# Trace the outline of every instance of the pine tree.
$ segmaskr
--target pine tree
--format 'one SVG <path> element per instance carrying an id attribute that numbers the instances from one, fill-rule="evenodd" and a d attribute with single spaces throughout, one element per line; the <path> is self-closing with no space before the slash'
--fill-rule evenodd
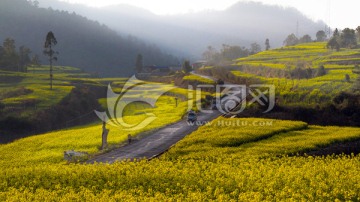
<path id="1" fill-rule="evenodd" d="M 49 57 L 50 67 L 50 90 L 52 90 L 53 86 L 53 69 L 52 64 L 53 66 L 53 61 L 56 61 L 57 59 L 56 54 L 58 53 L 53 50 L 53 45 L 54 47 L 57 43 L 57 41 L 54 34 L 51 31 L 47 34 L 44 47 L 45 48 L 44 53 L 46 55 Z"/>

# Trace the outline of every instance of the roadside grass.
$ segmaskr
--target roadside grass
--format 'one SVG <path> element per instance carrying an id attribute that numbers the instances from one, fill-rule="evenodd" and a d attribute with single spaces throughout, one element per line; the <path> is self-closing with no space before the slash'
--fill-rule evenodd
<path id="1" fill-rule="evenodd" d="M 98 122 L 87 126 L 78 127 L 51 132 L 45 134 L 29 137 L 4 145 L 0 145 L 0 152 L 2 157 L 0 160 L 0 165 L 3 167 L 12 167 L 27 166 L 41 164 L 54 164 L 63 163 L 63 151 L 70 150 L 83 151 L 93 154 L 99 152 L 99 148 L 101 144 L 102 123 Z M 130 135 L 135 136 L 143 132 L 159 128 L 177 121 L 181 119 L 187 108 L 187 102 L 185 101 L 179 102 L 178 107 L 176 107 L 172 97 L 164 96 L 157 101 L 155 109 L 143 104 L 135 103 L 128 106 L 125 110 L 130 112 L 124 117 L 123 121 L 128 124 L 138 124 L 145 120 L 148 116 L 145 112 L 154 114 L 157 118 L 146 127 L 136 131 L 127 131 L 127 127 L 121 126 L 114 126 L 109 124 L 106 126 L 110 129 L 108 140 L 110 147 L 114 146 L 126 140 L 129 133 Z"/>
<path id="2" fill-rule="evenodd" d="M 156 129 L 175 122 L 181 119 L 189 106 L 187 101 L 188 91 L 185 89 L 174 88 L 173 86 L 147 82 L 138 89 L 132 89 L 126 93 L 126 96 L 120 96 L 123 87 L 128 79 L 122 78 L 88 78 L 78 69 L 70 67 L 54 67 L 55 77 L 53 90 L 49 90 L 49 80 L 47 72 L 48 67 L 38 67 L 33 69 L 28 73 L 0 72 L 0 76 L 20 78 L 16 82 L 10 85 L 2 85 L 0 94 L 1 102 L 9 106 L 22 106 L 26 103 L 31 102 L 39 107 L 43 106 L 47 107 L 55 105 L 63 99 L 76 85 L 81 84 L 98 85 L 105 88 L 110 84 L 114 91 L 120 97 L 98 99 L 103 108 L 107 108 L 108 101 L 118 107 L 127 104 L 123 111 L 123 119 L 118 119 L 114 117 L 118 121 L 122 121 L 129 126 L 135 126 L 150 117 L 155 117 L 154 121 L 144 128 L 134 131 L 127 131 L 128 127 L 121 125 L 107 125 L 110 130 L 108 141 L 111 148 L 128 139 L 127 138 L 128 134 L 135 136 L 142 133 Z M 92 154 L 99 152 L 102 130 L 100 120 L 99 122 L 85 126 L 51 132 L 18 140 L 12 143 L 4 145 L 0 145 L 0 152 L 3 158 L 0 161 L 0 165 L 13 166 L 19 166 L 32 165 L 42 163 L 63 163 L 63 151 L 70 150 L 83 151 Z M 128 103 L 126 99 L 152 100 L 156 103 L 154 107 L 144 102 L 138 102 Z M 157 96 L 154 97 L 158 91 L 167 92 L 157 100 Z M 31 116 L 25 109 L 22 113 Z M 115 121 L 109 123 L 120 124 Z M 80 73 L 80 77 L 76 76 Z"/>

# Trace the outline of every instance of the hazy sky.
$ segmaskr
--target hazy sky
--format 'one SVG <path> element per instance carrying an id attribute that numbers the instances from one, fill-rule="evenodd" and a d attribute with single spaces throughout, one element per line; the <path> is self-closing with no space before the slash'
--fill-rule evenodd
<path id="1" fill-rule="evenodd" d="M 322 20 L 332 26 L 330 27 L 346 28 L 344 27 L 356 28 L 360 23 L 360 13 L 358 10 L 360 3 L 358 0 L 255 0 L 267 4 L 274 4 L 286 7 L 295 7 L 307 16 L 315 20 Z M 204 10 L 223 10 L 239 1 L 247 1 L 245 0 L 90 0 L 61 0 L 63 1 L 86 4 L 86 5 L 98 7 L 119 4 L 128 4 L 147 9 L 156 14 L 162 15 L 183 13 L 188 12 L 194 12 Z"/>

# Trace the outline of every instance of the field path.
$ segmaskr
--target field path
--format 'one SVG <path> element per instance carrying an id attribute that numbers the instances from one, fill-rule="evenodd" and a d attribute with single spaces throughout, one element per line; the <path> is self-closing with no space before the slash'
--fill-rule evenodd
<path id="1" fill-rule="evenodd" d="M 197 115 L 197 122 L 193 125 L 188 124 L 186 120 L 182 120 L 178 122 L 165 127 L 151 134 L 146 137 L 139 140 L 133 142 L 125 146 L 111 151 L 111 152 L 99 155 L 94 158 L 87 161 L 87 163 L 101 162 L 106 163 L 111 163 L 128 159 L 132 160 L 137 159 L 144 159 L 142 158 L 150 159 L 158 156 L 165 152 L 172 146 L 189 134 L 196 130 L 203 123 L 209 122 L 223 114 L 215 110 L 212 114 L 207 114 L 199 112 Z M 191 73 L 208 79 L 215 80 L 213 78 L 197 74 Z"/>
<path id="2" fill-rule="evenodd" d="M 150 159 L 158 156 L 165 152 L 172 146 L 189 134 L 196 130 L 200 126 L 204 123 L 207 123 L 224 114 L 216 110 L 213 110 L 212 113 L 205 113 L 199 112 L 197 115 L 197 122 L 193 125 L 188 124 L 186 120 L 182 120 L 178 122 L 165 127 L 139 140 L 137 140 L 129 144 L 122 147 L 103 154 L 97 156 L 87 161 L 87 163 L 103 162 L 104 163 L 113 163 L 117 161 L 127 160 L 142 159 Z M 190 73 L 207 79 L 217 81 L 214 78 L 192 72 Z"/>
<path id="3" fill-rule="evenodd" d="M 111 152 L 102 154 L 97 156 L 92 159 L 88 160 L 87 163 L 103 162 L 104 163 L 113 163 L 117 161 L 121 161 L 127 159 L 133 160 L 136 159 L 144 159 L 142 158 L 150 159 L 158 156 L 165 152 L 172 146 L 189 134 L 196 130 L 202 123 L 210 121 L 220 116 L 222 114 L 218 111 L 214 111 L 210 114 L 198 113 L 198 121 L 193 125 L 188 124 L 186 120 L 183 120 L 163 128 L 153 133 L 142 139 L 133 142 L 127 145 L 117 149 L 111 151 Z"/>

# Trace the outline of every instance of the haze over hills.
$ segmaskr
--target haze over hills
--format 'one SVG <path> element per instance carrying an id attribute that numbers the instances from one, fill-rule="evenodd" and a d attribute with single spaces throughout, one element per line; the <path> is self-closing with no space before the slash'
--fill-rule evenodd
<path id="1" fill-rule="evenodd" d="M 87 7 L 82 5 L 76 5 L 54 0 L 40 0 L 40 6 L 72 11 L 98 21 L 107 25 L 121 33 L 127 33 L 157 44 L 169 51 L 178 55 L 186 57 L 193 56 L 198 59 L 209 44 L 214 47 L 220 48 L 222 44 L 239 45 L 248 47 L 251 43 L 256 42 L 263 46 L 266 38 L 269 38 L 272 47 L 281 47 L 286 36 L 292 33 L 297 34 L 297 23 L 299 24 L 298 33 L 299 37 L 308 34 L 314 38 L 317 31 L 325 28 L 324 22 L 315 22 L 305 16 L 297 10 L 293 8 L 283 8 L 278 6 L 268 5 L 252 2 L 240 2 L 223 11 L 207 11 L 185 14 L 164 16 L 156 15 L 144 9 L 126 5 L 121 5 L 98 8 Z"/>
<path id="2" fill-rule="evenodd" d="M 156 64 L 163 65 L 178 64 L 179 62 L 175 57 L 163 53 L 159 48 L 154 45 L 148 45 L 136 37 L 132 37 L 127 35 L 121 35 L 106 26 L 94 21 L 89 20 L 85 17 L 69 12 L 45 8 L 39 8 L 25 0 L 0 0 L 0 40 L 1 46 L 5 39 L 9 37 L 15 39 L 17 48 L 23 45 L 31 49 L 32 53 L 41 56 L 41 60 L 42 64 L 49 64 L 43 54 L 43 48 L 47 32 L 53 31 L 58 42 L 54 49 L 59 52 L 58 59 L 55 65 L 64 65 L 79 67 L 88 72 L 96 72 L 101 75 L 110 76 L 128 76 L 134 73 L 135 60 L 138 54 L 142 54 L 144 59 L 144 64 Z"/>
<path id="3" fill-rule="evenodd" d="M 263 46 L 266 38 L 270 39 L 271 48 L 281 46 L 286 36 L 292 33 L 296 33 L 296 25 L 299 21 L 299 36 L 306 34 L 314 36 L 317 31 L 325 27 L 324 23 L 312 21 L 294 9 L 286 9 L 276 6 L 264 5 L 260 3 L 238 3 L 223 11 L 210 11 L 178 15 L 164 16 L 156 15 L 147 10 L 127 5 L 121 5 L 101 8 L 95 8 L 51 0 L 40 0 L 39 8 L 30 4 L 25 0 L 1 0 L 0 5 L 0 44 L 9 36 L 15 39 L 17 47 L 24 45 L 30 48 L 34 54 L 42 56 L 41 60 L 43 64 L 48 64 L 42 53 L 45 36 L 48 31 L 53 31 L 58 39 L 56 50 L 60 52 L 59 59 L 56 65 L 66 65 L 78 67 L 90 72 L 97 72 L 103 75 L 129 75 L 133 73 L 136 55 L 140 53 L 144 56 L 144 64 L 171 65 L 178 65 L 180 61 L 173 57 L 192 59 L 190 60 L 200 59 L 202 54 L 209 45 L 219 49 L 224 44 L 244 46 L 248 47 L 251 43 L 256 42 Z"/>

